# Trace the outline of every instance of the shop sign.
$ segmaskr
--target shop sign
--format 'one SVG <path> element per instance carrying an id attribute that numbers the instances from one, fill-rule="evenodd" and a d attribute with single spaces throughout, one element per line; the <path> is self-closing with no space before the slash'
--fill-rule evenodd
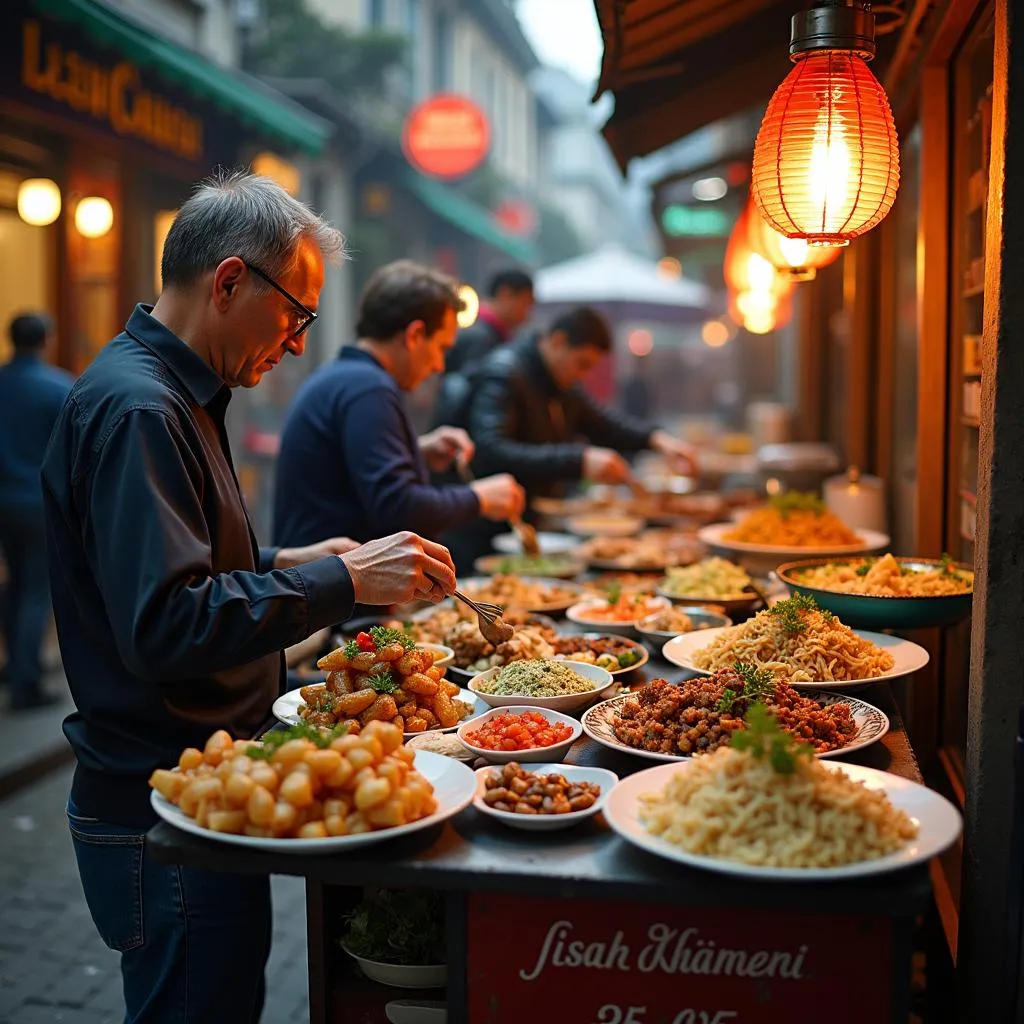
<path id="1" fill-rule="evenodd" d="M 141 141 L 189 161 L 200 161 L 203 155 L 203 120 L 145 85 L 138 67 L 129 61 L 106 62 L 88 57 L 78 50 L 48 37 L 41 22 L 25 18 L 22 27 L 21 84 L 33 93 L 43 96 L 78 114 L 87 114 L 103 123 L 119 135 Z"/>
<path id="2" fill-rule="evenodd" d="M 727 213 L 715 209 L 691 207 L 680 204 L 672 204 L 665 207 L 661 214 L 661 225 L 666 234 L 673 237 L 724 237 L 728 235 L 733 224 Z"/>
<path id="3" fill-rule="evenodd" d="M 715 907 L 687 908 L 640 904 L 530 898 L 473 892 L 468 901 L 467 1019 L 476 1024 L 520 1024 L 530 1013 L 535 1020 L 571 1024 L 801 1024 L 819 1024 L 826 1006 L 829 1024 L 860 1024 L 890 1020 L 891 922 L 885 918 L 837 917 Z"/>
<path id="4" fill-rule="evenodd" d="M 445 179 L 453 179 L 467 175 L 480 166 L 489 152 L 491 132 L 487 117 L 477 105 L 467 98 L 451 94 L 438 94 L 416 106 L 410 113 L 405 123 L 402 142 L 407 161 L 418 171 L 427 176 Z"/>

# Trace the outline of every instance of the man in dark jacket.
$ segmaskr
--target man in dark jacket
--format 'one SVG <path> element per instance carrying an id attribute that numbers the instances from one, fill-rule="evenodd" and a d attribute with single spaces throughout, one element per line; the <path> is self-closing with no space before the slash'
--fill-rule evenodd
<path id="1" fill-rule="evenodd" d="M 509 342 L 530 316 L 534 305 L 533 280 L 522 270 L 508 269 L 495 274 L 488 283 L 487 300 L 482 303 L 476 321 L 470 326 L 460 331 L 453 348 L 446 355 L 444 373 L 438 392 L 432 423 L 436 425 L 461 422 L 467 414 L 470 395 L 469 379 L 494 351 Z M 449 475 L 437 480 L 451 480 Z"/>
<path id="2" fill-rule="evenodd" d="M 269 879 L 160 863 L 151 852 L 146 833 L 156 821 L 147 781 L 156 768 L 173 768 L 184 748 L 201 747 L 218 728 L 249 739 L 267 722 L 285 680 L 284 648 L 349 617 L 354 601 L 386 605 L 424 596 L 437 601 L 456 586 L 450 557 L 440 546 L 406 533 L 362 546 L 337 538 L 290 550 L 257 547 L 231 461 L 225 419 L 232 387 L 254 387 L 286 354 L 301 355 L 324 281 L 324 261 L 341 252 L 341 236 L 271 180 L 234 174 L 203 184 L 180 209 L 165 242 L 162 261 L 163 291 L 155 307 L 137 306 L 123 333 L 106 346 L 75 384 L 57 420 L 42 468 L 42 487 L 54 607 L 64 664 L 76 709 L 63 726 L 78 761 L 67 808 L 70 828 L 86 901 L 103 941 L 120 954 L 127 1022 L 253 1024 L 260 1019 L 271 928 Z"/>
<path id="3" fill-rule="evenodd" d="M 441 370 L 455 337 L 456 315 L 462 304 L 453 278 L 404 259 L 381 267 L 372 277 L 361 299 L 356 344 L 343 347 L 338 359 L 319 368 L 299 389 L 286 418 L 277 465 L 274 537 L 278 544 L 305 545 L 322 536 L 347 536 L 361 542 L 405 528 L 430 539 L 483 517 L 499 521 L 521 515 L 525 496 L 513 477 L 504 472 L 472 483 L 432 486 L 427 470 L 444 471 L 457 459 L 468 462 L 473 456 L 473 445 L 464 430 L 444 425 L 417 439 L 405 407 L 404 395 Z"/>
<path id="4" fill-rule="evenodd" d="M 7 604 L 2 630 L 7 647 L 12 712 L 49 705 L 60 698 L 44 692 L 41 686 L 40 648 L 50 609 L 40 470 L 49 435 L 74 381 L 69 374 L 49 365 L 43 357 L 53 327 L 48 317 L 33 314 L 15 317 L 8 329 L 14 349 L 13 359 L 0 370 L 0 545 L 8 570 Z"/>
<path id="5" fill-rule="evenodd" d="M 697 461 L 691 448 L 667 432 L 599 405 L 582 389 L 581 382 L 611 352 L 613 341 L 607 321 L 593 309 L 581 306 L 557 318 L 539 339 L 524 339 L 494 353 L 473 378 L 468 423 L 476 448 L 474 470 L 482 474 L 502 470 L 514 474 L 527 491 L 528 497 L 562 495 L 569 484 L 583 480 L 619 485 L 629 480 L 632 471 L 621 454 L 649 449 L 660 453 L 681 467 L 695 473 Z M 466 562 L 484 552 L 497 529 L 482 524 L 463 539 L 448 536 L 457 566 L 463 571 Z"/>
<path id="6" fill-rule="evenodd" d="M 495 274 L 488 283 L 487 300 L 481 306 L 475 323 L 459 332 L 455 345 L 445 359 L 445 373 L 461 372 L 486 359 L 492 351 L 509 341 L 530 316 L 534 303 L 533 280 L 525 271 L 508 269 Z"/>

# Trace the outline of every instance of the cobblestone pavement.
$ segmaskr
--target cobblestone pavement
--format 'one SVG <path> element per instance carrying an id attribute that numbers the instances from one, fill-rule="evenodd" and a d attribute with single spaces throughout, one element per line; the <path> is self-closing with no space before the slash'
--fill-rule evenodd
<path id="1" fill-rule="evenodd" d="M 0 803 L 0 921 L 0 1024 L 46 1024 L 63 1021 L 72 1024 L 118 1024 L 125 1017 L 117 954 L 107 949 L 96 934 L 81 889 L 64 810 L 72 769 L 66 765 Z M 297 1024 L 308 1019 L 304 893 L 302 879 L 274 877 L 273 892 L 276 907 L 273 950 L 267 973 L 268 995 L 263 1020 L 267 1024 Z"/>

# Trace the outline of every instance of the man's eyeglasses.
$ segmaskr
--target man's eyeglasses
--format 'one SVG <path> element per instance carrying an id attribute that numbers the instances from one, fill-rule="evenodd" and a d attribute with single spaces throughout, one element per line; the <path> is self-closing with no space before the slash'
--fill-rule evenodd
<path id="1" fill-rule="evenodd" d="M 267 274 L 255 265 L 243 261 L 248 269 L 272 287 L 292 304 L 301 316 L 297 320 L 289 335 L 289 339 L 296 339 L 306 332 L 318 317 L 317 312 L 310 310 Z"/>

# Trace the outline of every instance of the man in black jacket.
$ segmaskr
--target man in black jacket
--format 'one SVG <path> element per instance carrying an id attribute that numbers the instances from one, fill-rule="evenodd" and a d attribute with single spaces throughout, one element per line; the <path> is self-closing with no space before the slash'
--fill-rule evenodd
<path id="1" fill-rule="evenodd" d="M 681 469 L 696 472 L 696 458 L 691 448 L 667 432 L 599 405 L 580 387 L 583 380 L 611 352 L 613 341 L 609 326 L 597 311 L 581 306 L 557 318 L 539 339 L 524 339 L 494 353 L 473 377 L 467 425 L 477 449 L 472 468 L 481 475 L 500 471 L 512 473 L 527 491 L 528 497 L 561 495 L 569 483 L 583 480 L 619 485 L 629 480 L 632 471 L 622 455 L 648 449 L 661 453 Z M 470 560 L 485 552 L 498 529 L 488 524 L 476 524 L 462 536 L 449 538 L 457 566 L 463 571 Z"/>
<path id="2" fill-rule="evenodd" d="M 76 707 L 63 726 L 78 761 L 68 804 L 69 824 L 86 900 L 103 942 L 120 953 L 127 1023 L 168 1024 L 191 1021 L 249 1024 L 260 1019 L 272 920 L 268 879 L 163 864 L 153 857 L 145 834 L 158 819 L 150 804 L 149 776 L 157 768 L 174 768 L 183 749 L 202 746 L 217 728 L 250 739 L 267 721 L 285 680 L 284 648 L 350 616 L 354 601 L 391 605 L 420 595 L 436 601 L 455 588 L 453 568 L 445 549 L 407 533 L 359 546 L 344 538 L 290 550 L 257 547 L 231 461 L 224 417 L 234 386 L 252 387 L 288 353 L 301 356 L 324 280 L 324 262 L 342 251 L 340 234 L 268 179 L 236 174 L 206 183 L 180 209 L 165 242 L 162 263 L 164 289 L 155 307 L 137 306 L 123 333 L 111 341 L 76 382 L 57 420 L 43 465 L 42 488 L 54 608 L 65 670 Z"/>

